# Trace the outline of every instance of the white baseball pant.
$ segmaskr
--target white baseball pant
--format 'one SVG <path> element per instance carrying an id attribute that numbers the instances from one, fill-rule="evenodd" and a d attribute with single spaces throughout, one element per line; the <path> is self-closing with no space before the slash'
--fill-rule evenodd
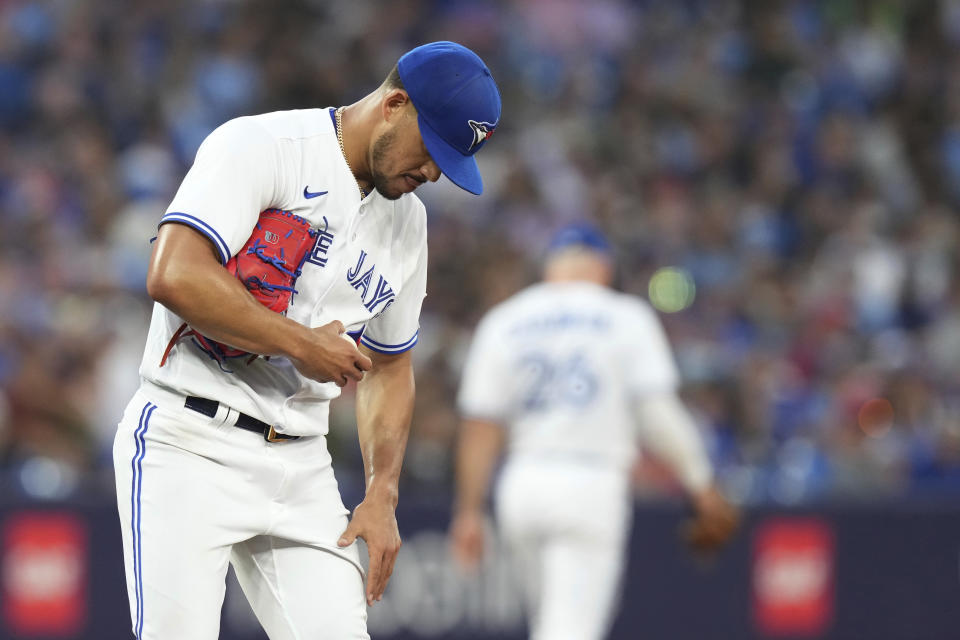
<path id="1" fill-rule="evenodd" d="M 530 640 L 601 640 L 608 632 L 619 597 L 620 580 L 624 569 L 626 540 L 631 518 L 628 484 L 623 470 L 563 459 L 555 460 L 515 459 L 507 462 L 498 483 L 495 497 L 497 524 L 504 542 L 515 559 L 530 611 Z"/>
<path id="2" fill-rule="evenodd" d="M 323 436 L 270 444 L 261 436 L 226 423 L 228 412 L 221 409 L 213 419 L 183 407 L 184 397 L 150 388 L 138 391 L 127 407 L 114 442 L 114 459 L 127 585 L 134 635 L 141 640 L 213 640 L 218 637 L 228 561 L 232 565 L 247 598 L 271 640 L 368 639 L 363 580 L 356 543 L 342 550 L 335 543 L 348 523 Z"/>

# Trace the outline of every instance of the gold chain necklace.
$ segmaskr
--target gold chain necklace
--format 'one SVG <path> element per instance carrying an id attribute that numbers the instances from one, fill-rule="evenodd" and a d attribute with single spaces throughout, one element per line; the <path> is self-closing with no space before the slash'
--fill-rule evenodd
<path id="1" fill-rule="evenodd" d="M 359 181 L 356 177 L 351 167 L 345 151 L 342 132 L 343 131 L 342 120 L 343 107 L 338 107 L 335 112 L 337 138 L 341 152 L 350 171 L 354 178 L 361 195 L 361 199 L 366 197 L 367 193 L 365 191 L 360 185 Z"/>

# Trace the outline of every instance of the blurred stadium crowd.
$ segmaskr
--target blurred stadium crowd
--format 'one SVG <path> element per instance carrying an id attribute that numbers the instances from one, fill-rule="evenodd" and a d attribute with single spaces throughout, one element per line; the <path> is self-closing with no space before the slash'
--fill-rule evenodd
<path id="1" fill-rule="evenodd" d="M 133 389 L 150 310 L 143 285 L 151 236 L 203 136 L 230 117 L 272 110 L 347 105 L 378 84 L 401 53 L 422 42 L 452 38 L 478 51 L 491 67 L 504 95 L 503 123 L 480 158 L 487 192 L 476 199 L 443 182 L 421 188 L 430 223 L 430 273 L 417 360 L 418 398 L 406 468 L 407 481 L 425 491 L 447 487 L 457 423 L 453 399 L 470 332 L 482 311 L 536 278 L 539 256 L 553 229 L 567 221 L 592 218 L 614 237 L 620 260 L 619 287 L 651 299 L 660 308 L 686 382 L 684 393 L 708 437 L 724 485 L 735 498 L 750 503 L 930 495 L 960 489 L 960 284 L 957 275 L 960 192 L 960 2 L 651 0 L 400 0 L 383 4 L 343 0 L 256 1 L 12 0 L 0 4 L 0 463 L 5 478 L 34 495 L 58 495 L 91 478 L 109 477 L 114 426 Z M 331 439 L 342 476 L 358 465 L 350 401 L 335 403 Z M 657 467 L 640 466 L 638 484 L 664 488 Z"/>

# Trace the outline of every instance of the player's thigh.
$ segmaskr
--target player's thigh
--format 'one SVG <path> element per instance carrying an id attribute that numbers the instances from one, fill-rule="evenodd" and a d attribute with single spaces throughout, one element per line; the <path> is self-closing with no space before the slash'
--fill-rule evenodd
<path id="1" fill-rule="evenodd" d="M 137 405 L 131 404 L 118 428 L 113 453 L 127 587 L 134 633 L 140 639 L 173 638 L 192 640 L 214 640 L 218 634 L 221 607 L 225 588 L 224 580 L 229 556 L 229 545 L 214 545 L 209 523 L 187 515 L 199 509 L 192 503 L 202 499 L 203 487 L 198 485 L 187 487 L 193 480 L 180 469 L 179 460 L 189 454 L 164 442 L 165 419 L 152 404 L 143 400 Z"/>
<path id="2" fill-rule="evenodd" d="M 271 536 L 259 536 L 235 546 L 231 560 L 241 586 L 259 620 L 272 640 L 296 640 L 304 638 L 320 640 L 368 640 L 367 625 L 367 609 L 362 576 L 356 566 L 333 553 Z"/>
<path id="3" fill-rule="evenodd" d="M 504 526 L 504 522 L 499 522 L 496 531 L 498 539 L 488 541 L 486 553 L 495 553 L 494 542 L 501 549 L 509 561 L 510 578 L 519 590 L 528 616 L 536 615 L 540 598 L 542 566 L 543 537 L 523 525 L 522 519 L 510 520 L 509 526 Z"/>
<path id="4" fill-rule="evenodd" d="M 587 538 L 557 536 L 545 541 L 541 556 L 539 605 L 531 622 L 532 640 L 600 640 L 606 636 L 614 609 L 619 599 L 620 579 L 623 571 L 624 553 L 620 544 L 600 544 Z"/>

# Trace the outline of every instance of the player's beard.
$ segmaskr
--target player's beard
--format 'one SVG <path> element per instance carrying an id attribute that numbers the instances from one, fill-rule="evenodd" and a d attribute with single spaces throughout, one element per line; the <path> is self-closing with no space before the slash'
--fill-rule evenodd
<path id="1" fill-rule="evenodd" d="M 389 186 L 389 177 L 381 171 L 380 167 L 384 164 L 387 153 L 393 145 L 396 135 L 395 131 L 387 131 L 380 136 L 374 144 L 372 155 L 372 164 L 371 171 L 374 187 L 383 197 L 389 200 L 395 200 L 402 196 L 402 192 L 395 190 L 391 190 Z"/>

